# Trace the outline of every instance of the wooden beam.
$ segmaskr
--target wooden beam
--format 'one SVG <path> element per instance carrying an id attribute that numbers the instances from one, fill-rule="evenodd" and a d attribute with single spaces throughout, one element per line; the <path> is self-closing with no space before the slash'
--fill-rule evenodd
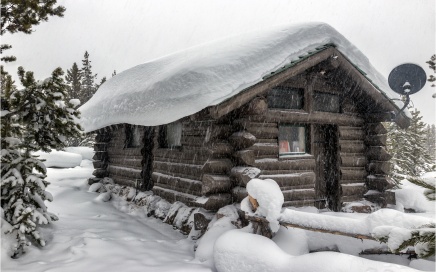
<path id="1" fill-rule="evenodd" d="M 238 94 L 222 102 L 218 105 L 209 107 L 209 113 L 212 118 L 217 119 L 238 108 L 245 104 L 255 97 L 262 95 L 267 91 L 285 81 L 291 77 L 295 76 L 299 74 L 332 56 L 334 52 L 334 48 L 328 48 L 304 60 L 288 69 L 287 69 L 252 86 L 242 91 Z"/>

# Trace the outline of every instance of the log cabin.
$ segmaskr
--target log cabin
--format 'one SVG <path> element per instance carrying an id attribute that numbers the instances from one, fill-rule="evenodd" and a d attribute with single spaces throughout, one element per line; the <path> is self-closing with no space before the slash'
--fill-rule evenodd
<path id="1" fill-rule="evenodd" d="M 409 126 L 410 116 L 407 111 L 400 111 L 402 104 L 398 96 L 390 90 L 385 79 L 377 72 L 364 55 L 340 34 L 328 25 L 319 23 L 294 26 L 284 26 L 260 32 L 246 34 L 194 47 L 129 69 L 107 81 L 88 103 L 80 108 L 85 132 L 96 132 L 93 183 L 107 176 L 119 184 L 154 193 L 171 202 L 180 201 L 191 207 L 200 207 L 212 211 L 241 200 L 248 195 L 244 187 L 251 178 L 272 179 L 279 184 L 285 199 L 284 206 L 314 206 L 338 211 L 346 203 L 366 199 L 384 206 L 395 203 L 395 198 L 389 190 L 394 185 L 388 176 L 390 155 L 386 151 L 386 130 L 381 122 L 395 122 L 402 128 Z"/>

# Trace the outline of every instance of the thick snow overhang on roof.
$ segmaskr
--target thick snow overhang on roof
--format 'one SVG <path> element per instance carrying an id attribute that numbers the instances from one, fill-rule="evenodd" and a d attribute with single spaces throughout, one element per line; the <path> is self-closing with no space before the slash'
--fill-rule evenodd
<path id="1" fill-rule="evenodd" d="M 404 104 L 399 100 L 399 96 L 390 89 L 386 79 L 371 65 L 366 57 L 353 45 L 332 27 L 322 23 L 312 23 L 279 27 L 232 37 L 196 46 L 134 67 L 119 74 L 104 83 L 92 98 L 79 109 L 82 113 L 81 124 L 87 133 L 113 124 L 126 123 L 147 126 L 167 124 L 211 106 L 217 105 L 265 79 L 272 74 L 276 74 L 291 67 L 305 56 L 310 56 L 326 48 L 326 45 L 334 45 L 359 71 L 397 110 Z M 406 117 L 411 116 L 406 112 Z"/>

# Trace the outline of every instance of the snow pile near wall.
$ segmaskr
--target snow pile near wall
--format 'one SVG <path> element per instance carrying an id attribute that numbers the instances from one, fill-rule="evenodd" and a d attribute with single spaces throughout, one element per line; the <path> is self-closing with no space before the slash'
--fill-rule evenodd
<path id="1" fill-rule="evenodd" d="M 48 153 L 40 151 L 35 152 L 34 155 L 39 156 L 39 159 L 44 159 L 45 161 L 43 162 L 46 167 L 65 168 L 72 168 L 80 165 L 82 161 L 82 155 L 74 153 L 62 151 L 53 150 L 49 153 Z"/>
<path id="2" fill-rule="evenodd" d="M 263 77 L 298 59 L 298 57 L 327 44 L 333 44 L 354 64 L 366 73 L 368 77 L 390 98 L 399 98 L 389 87 L 385 78 L 374 68 L 360 51 L 332 27 L 322 22 L 296 25 L 287 25 L 236 36 L 193 47 L 137 66 L 120 73 L 103 84 L 92 98 L 78 110 L 82 112 L 81 124 L 87 132 L 95 130 L 112 124 L 125 123 L 148 126 L 166 124 L 195 113 L 211 105 L 216 105 L 249 87 L 261 81 Z M 402 102 L 397 100 L 397 105 L 401 108 Z"/>
<path id="3" fill-rule="evenodd" d="M 395 190 L 396 202 L 396 209 L 400 211 L 404 211 L 404 209 L 411 209 L 417 212 L 429 212 L 433 213 L 436 211 L 435 207 L 434 202 L 428 200 L 424 195 L 425 189 L 410 182 L 406 179 L 401 181 L 401 188 Z M 428 172 L 420 177 L 429 184 L 435 184 L 436 180 L 436 172 Z"/>
<path id="4" fill-rule="evenodd" d="M 277 219 L 280 215 L 281 210 L 284 200 L 283 194 L 278 185 L 274 180 L 270 179 L 253 179 L 248 182 L 246 187 L 248 194 L 255 199 L 256 199 L 259 205 L 255 213 L 255 215 L 263 216 L 269 221 L 269 225 L 273 234 L 279 230 L 279 223 Z"/>
<path id="5" fill-rule="evenodd" d="M 80 146 L 78 147 L 66 147 L 65 150 L 67 152 L 78 154 L 82 155 L 82 159 L 92 160 L 93 157 L 95 152 L 91 147 Z"/>
<path id="6" fill-rule="evenodd" d="M 295 272 L 317 271 L 330 272 L 347 272 L 351 271 L 356 272 L 371 271 L 375 272 L 380 271 L 418 271 L 407 267 L 388 263 L 369 260 L 353 256 L 334 252 L 324 252 L 308 254 L 297 256 L 290 255 L 281 250 L 273 241 L 265 237 L 244 232 L 240 230 L 233 230 L 225 233 L 216 241 L 214 249 L 214 256 L 215 266 L 219 272 L 232 272 L 236 271 L 241 272 L 286 272 L 290 271 Z"/>

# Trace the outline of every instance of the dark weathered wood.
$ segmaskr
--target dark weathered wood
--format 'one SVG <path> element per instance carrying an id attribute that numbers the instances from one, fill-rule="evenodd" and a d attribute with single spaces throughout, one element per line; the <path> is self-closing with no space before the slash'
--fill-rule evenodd
<path id="1" fill-rule="evenodd" d="M 352 155 L 341 153 L 340 156 L 340 160 L 341 166 L 346 167 L 365 167 L 367 163 L 367 158 L 364 156 L 359 154 L 357 155 Z"/>
<path id="2" fill-rule="evenodd" d="M 211 155 L 214 157 L 223 157 L 230 156 L 233 152 L 233 148 L 229 143 L 221 142 L 214 142 L 207 146 L 205 150 Z"/>
<path id="3" fill-rule="evenodd" d="M 238 186 L 232 189 L 232 193 L 233 201 L 239 203 L 246 197 L 248 196 L 248 192 L 247 192 L 246 188 Z"/>
<path id="4" fill-rule="evenodd" d="M 277 182 L 277 184 L 281 187 L 293 186 L 304 185 L 308 185 L 315 186 L 313 185 L 315 182 L 316 176 L 314 172 L 300 172 L 302 173 L 281 174 L 271 175 L 267 175 L 261 174 L 258 178 L 265 179 L 272 179 Z"/>
<path id="5" fill-rule="evenodd" d="M 387 138 L 387 134 L 381 134 L 377 135 L 367 135 L 365 138 L 365 144 L 369 146 L 386 146 Z"/>
<path id="6" fill-rule="evenodd" d="M 178 163 L 164 162 L 156 161 L 156 159 L 153 163 L 153 168 L 155 172 L 162 172 L 159 170 L 166 171 L 162 173 L 167 173 L 167 172 L 176 174 L 177 175 L 179 173 L 187 175 L 192 177 L 197 180 L 201 179 L 201 175 L 203 174 L 203 165 L 184 164 Z"/>
<path id="7" fill-rule="evenodd" d="M 229 99 L 228 99 L 216 106 L 209 107 L 209 113 L 212 118 L 217 119 L 223 116 L 245 104 L 255 97 L 263 94 L 271 88 L 283 82 L 292 77 L 301 73 L 307 69 L 326 59 L 330 57 L 335 50 L 331 47 L 316 54 L 311 57 L 306 59 L 295 65 L 291 68 L 283 71 L 256 84 L 250 87 Z"/>
<path id="8" fill-rule="evenodd" d="M 113 179 L 115 183 L 119 184 L 120 185 L 129 186 L 135 188 L 136 188 L 137 184 L 137 181 L 133 179 L 131 179 L 124 177 L 113 175 L 108 176 Z"/>
<path id="9" fill-rule="evenodd" d="M 277 139 L 278 137 L 278 128 L 276 127 L 263 126 L 260 126 L 256 127 L 247 127 L 246 129 L 249 133 L 253 134 L 256 138 L 269 139 Z"/>
<path id="10" fill-rule="evenodd" d="M 242 131 L 234 133 L 228 138 L 230 143 L 236 150 L 245 149 L 255 144 L 256 138 L 255 136 L 248 132 Z"/>
<path id="11" fill-rule="evenodd" d="M 251 120 L 248 118 L 242 118 L 240 119 L 235 119 L 233 122 L 233 126 L 238 130 L 243 130 L 254 129 L 260 127 L 278 127 L 278 124 L 275 122 L 270 122 L 272 123 L 262 121 L 258 122 L 249 121 Z"/>
<path id="12" fill-rule="evenodd" d="M 316 202 L 315 201 L 314 199 L 307 199 L 305 200 L 299 200 L 285 201 L 282 206 L 283 207 L 297 207 L 310 206 L 314 206 Z"/>
<path id="13" fill-rule="evenodd" d="M 358 195 L 362 197 L 367 191 L 367 189 L 364 183 L 360 183 L 356 184 L 341 184 L 342 192 L 343 196 L 356 195 Z"/>
<path id="14" fill-rule="evenodd" d="M 279 152 L 279 147 L 276 140 L 276 142 L 274 143 L 256 143 L 252 146 L 247 149 L 253 150 L 256 156 L 261 155 L 269 155 L 278 156 Z"/>
<path id="15" fill-rule="evenodd" d="M 367 173 L 365 169 L 366 168 L 360 167 L 358 168 L 341 168 L 340 171 L 341 175 L 341 179 L 348 180 L 364 180 L 368 174 Z"/>
<path id="16" fill-rule="evenodd" d="M 270 159 L 266 159 L 256 160 L 254 166 L 263 170 L 281 170 L 285 169 L 300 170 L 313 170 L 315 167 L 315 159 L 313 158 L 308 158 L 310 159 L 292 160 L 286 160 Z"/>
<path id="17" fill-rule="evenodd" d="M 230 173 L 231 178 L 235 180 L 237 185 L 245 186 L 251 179 L 259 177 L 261 171 L 257 168 L 253 167 L 233 167 L 231 170 L 231 175 Z"/>
<path id="18" fill-rule="evenodd" d="M 396 204 L 395 193 L 390 191 L 386 191 L 382 192 L 375 193 L 369 194 L 367 194 L 363 197 L 367 200 L 378 204 L 383 208 L 384 208 L 389 204 L 395 205 Z"/>
<path id="19" fill-rule="evenodd" d="M 97 142 L 99 143 L 94 143 L 94 151 L 107 151 L 107 146 L 109 145 L 105 142 Z"/>
<path id="20" fill-rule="evenodd" d="M 106 161 L 93 161 L 93 166 L 95 169 L 99 168 L 106 169 L 108 164 L 108 162 Z"/>
<path id="21" fill-rule="evenodd" d="M 120 155 L 131 156 L 142 156 L 141 152 L 141 148 L 132 148 L 120 149 L 108 148 L 108 150 L 107 152 L 109 157 Z"/>
<path id="22" fill-rule="evenodd" d="M 126 166 L 138 169 L 141 169 L 142 167 L 142 156 L 113 156 L 109 158 L 109 163 L 112 165 L 122 166 Z"/>
<path id="23" fill-rule="evenodd" d="M 360 127 L 352 127 L 340 126 L 339 129 L 339 136 L 341 140 L 363 140 L 365 135 L 363 129 Z"/>
<path id="24" fill-rule="evenodd" d="M 205 215 L 205 213 L 197 212 L 195 212 L 194 215 L 194 229 L 197 230 L 204 230 L 204 232 L 207 228 L 212 219 L 210 216 Z"/>
<path id="25" fill-rule="evenodd" d="M 372 162 L 371 160 L 367 166 L 367 171 L 371 174 L 389 174 L 391 165 L 389 161 L 375 161 L 373 160 Z"/>
<path id="26" fill-rule="evenodd" d="M 179 193 L 181 193 L 188 194 L 194 196 L 202 196 L 201 191 L 198 191 L 191 188 L 181 187 L 173 187 L 172 185 L 161 183 L 155 183 L 154 186 L 158 186 L 162 188 L 175 191 Z"/>
<path id="27" fill-rule="evenodd" d="M 367 150 L 367 156 L 369 160 L 384 161 L 389 161 L 392 157 L 386 150 L 384 147 L 380 146 L 369 146 Z"/>
<path id="28" fill-rule="evenodd" d="M 253 115 L 261 115 L 265 113 L 268 109 L 268 107 L 267 100 L 263 97 L 256 97 L 241 108 L 241 112 L 242 114 Z"/>
<path id="29" fill-rule="evenodd" d="M 102 160 L 107 160 L 108 156 L 108 153 L 103 151 L 98 151 L 97 153 L 96 151 L 93 157 L 93 160 L 104 161 Z"/>
<path id="30" fill-rule="evenodd" d="M 204 174 L 202 180 L 202 187 L 201 194 L 204 195 L 212 194 L 217 193 L 229 192 L 233 185 L 229 177 L 230 176 L 222 175 L 216 175 Z"/>
<path id="31" fill-rule="evenodd" d="M 340 140 L 339 143 L 340 148 L 340 152 L 347 153 L 364 153 L 365 149 L 365 145 L 363 141 L 357 140 Z"/>
<path id="32" fill-rule="evenodd" d="M 199 195 L 201 195 L 202 186 L 202 182 L 198 180 L 187 179 L 185 178 L 168 175 L 156 172 L 152 172 L 152 178 L 156 185 L 157 184 L 164 184 L 168 185 L 171 189 L 176 190 L 178 190 L 175 188 L 185 188 L 192 191 L 198 192 Z"/>
<path id="33" fill-rule="evenodd" d="M 107 170 L 110 175 L 115 175 L 133 179 L 140 179 L 141 177 L 141 175 L 142 169 L 137 169 L 125 167 L 120 167 L 113 165 L 108 165 Z"/>
<path id="34" fill-rule="evenodd" d="M 261 121 L 270 122 L 293 123 L 303 123 L 326 124 L 333 124 L 347 126 L 358 126 L 364 124 L 364 119 L 359 117 L 335 113 L 319 112 L 313 112 L 309 113 L 299 110 L 283 110 L 269 109 L 266 115 L 262 116 L 256 116 L 254 115 L 249 117 L 250 120 L 256 122 L 263 122 Z"/>
<path id="35" fill-rule="evenodd" d="M 103 178 L 108 176 L 108 171 L 105 169 L 95 169 L 92 174 L 93 175 L 98 178 Z"/>
<path id="36" fill-rule="evenodd" d="M 382 175 L 371 175 L 367 177 L 366 182 L 368 189 L 375 190 L 382 192 L 386 190 L 394 188 L 396 185 L 395 181 L 393 181 L 390 177 Z"/>
<path id="37" fill-rule="evenodd" d="M 209 160 L 203 165 L 201 169 L 203 173 L 216 174 L 220 174 L 222 173 L 229 174 L 231 169 L 233 166 L 232 162 L 228 159 L 217 159 L 215 160 Z"/>
<path id="38" fill-rule="evenodd" d="M 368 135 L 374 135 L 385 134 L 387 133 L 387 129 L 382 125 L 384 124 L 377 122 L 379 123 L 367 123 L 365 126 L 366 131 Z"/>
<path id="39" fill-rule="evenodd" d="M 306 199 L 315 199 L 315 192 L 314 188 L 311 189 L 298 189 L 282 191 L 285 201 L 308 200 Z"/>
<path id="40" fill-rule="evenodd" d="M 208 143 L 208 140 L 210 140 L 205 137 L 207 136 L 186 136 L 181 138 L 181 145 L 183 146 L 187 145 L 188 146 L 203 146 Z"/>
<path id="41" fill-rule="evenodd" d="M 255 155 L 253 150 L 241 150 L 234 153 L 233 152 L 233 157 L 235 160 L 237 165 L 244 166 L 253 166 L 255 163 Z"/>

